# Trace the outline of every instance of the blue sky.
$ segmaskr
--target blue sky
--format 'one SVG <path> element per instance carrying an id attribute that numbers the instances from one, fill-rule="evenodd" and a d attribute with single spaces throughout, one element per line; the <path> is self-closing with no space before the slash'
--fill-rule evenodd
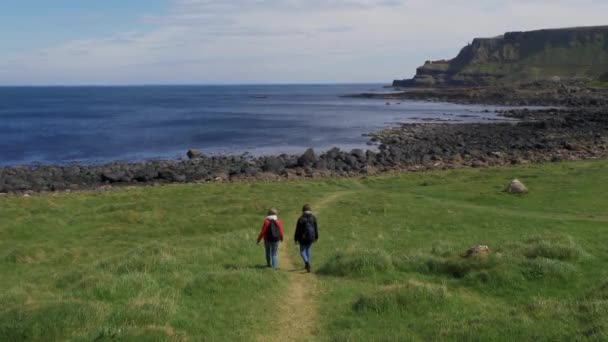
<path id="1" fill-rule="evenodd" d="M 166 0 L 105 0 L 101 1 L 79 0 L 3 0 L 0 6 L 0 39 L 3 43 L 3 52 L 7 53 L 33 50 L 72 40 L 112 35 L 117 32 L 139 30 L 152 28 L 140 18 L 146 13 L 161 13 L 168 10 L 170 2 Z"/>
<path id="2" fill-rule="evenodd" d="M 451 58 L 457 54 L 459 49 L 474 37 L 493 36 L 509 31 L 556 27 L 598 25 L 607 24 L 608 1 L 603 0 L 241 0 L 3 0 L 0 6 L 0 85 L 71 84 L 155 84 L 369 82 L 388 82 L 394 78 L 411 76 L 417 66 L 427 59 Z"/>

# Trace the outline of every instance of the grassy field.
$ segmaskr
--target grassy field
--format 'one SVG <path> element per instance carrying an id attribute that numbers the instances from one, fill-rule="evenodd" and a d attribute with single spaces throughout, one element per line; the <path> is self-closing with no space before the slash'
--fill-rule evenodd
<path id="1" fill-rule="evenodd" d="M 101 192 L 0 198 L 0 341 L 50 341 L 55 340 L 96 341 L 265 341 L 270 340 L 369 341 L 450 340 L 467 341 L 608 340 L 608 234 L 608 160 L 507 168 L 449 171 L 382 176 L 356 179 L 244 184 L 176 185 Z M 302 203 L 311 202 L 320 222 L 320 241 L 313 249 L 313 274 L 303 274 L 291 234 Z M 254 243 L 269 206 L 276 206 L 286 227 L 287 241 L 280 247 L 280 271 L 267 270 L 262 249 Z M 511 178 L 520 178 L 532 191 L 526 196 L 511 196 L 501 191 Z M 485 244 L 492 250 L 489 258 L 465 259 L 461 255 L 470 245 Z"/>

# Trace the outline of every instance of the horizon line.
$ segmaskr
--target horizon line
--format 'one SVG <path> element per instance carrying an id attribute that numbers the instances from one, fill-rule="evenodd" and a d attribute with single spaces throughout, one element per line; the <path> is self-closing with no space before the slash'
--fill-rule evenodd
<path id="1" fill-rule="evenodd" d="M 0 84 L 0 88 L 19 88 L 52 87 L 132 87 L 149 87 L 172 86 L 264 86 L 297 85 L 348 85 L 383 84 L 390 85 L 392 82 L 378 81 L 370 81 L 368 82 L 269 82 L 265 83 L 261 82 L 243 83 L 132 83 L 122 84 L 100 83 L 64 84 Z"/>

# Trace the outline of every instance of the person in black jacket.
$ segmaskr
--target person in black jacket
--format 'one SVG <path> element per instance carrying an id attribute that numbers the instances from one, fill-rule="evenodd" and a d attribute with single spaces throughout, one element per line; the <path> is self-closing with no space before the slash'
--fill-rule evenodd
<path id="1" fill-rule="evenodd" d="M 298 220 L 295 231 L 294 239 L 296 243 L 299 243 L 300 247 L 300 253 L 305 264 L 305 269 L 309 272 L 311 271 L 310 258 L 310 252 L 312 244 L 317 241 L 319 237 L 318 232 L 318 226 L 316 217 L 312 213 L 311 207 L 309 204 L 305 204 L 302 210 L 302 214 Z"/>

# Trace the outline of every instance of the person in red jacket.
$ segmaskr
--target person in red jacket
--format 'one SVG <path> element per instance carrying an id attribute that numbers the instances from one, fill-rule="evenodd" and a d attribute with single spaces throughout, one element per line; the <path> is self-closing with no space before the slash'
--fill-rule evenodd
<path id="1" fill-rule="evenodd" d="M 278 213 L 276 208 L 271 208 L 269 211 L 257 240 L 258 245 L 262 239 L 264 239 L 264 243 L 266 255 L 267 267 L 271 267 L 276 270 L 278 265 L 277 262 L 277 252 L 279 243 L 283 241 L 283 229 L 281 221 L 277 217 Z"/>

